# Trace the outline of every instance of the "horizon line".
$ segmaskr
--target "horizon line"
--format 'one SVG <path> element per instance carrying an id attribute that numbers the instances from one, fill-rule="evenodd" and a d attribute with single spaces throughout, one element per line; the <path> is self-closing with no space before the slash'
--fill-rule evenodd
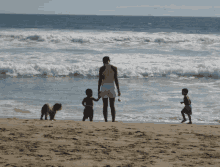
<path id="1" fill-rule="evenodd" d="M 118 17 L 116 16 L 124 17 L 128 17 L 126 16 L 133 17 L 199 17 L 204 18 L 202 17 L 211 18 L 220 18 L 220 14 L 217 16 L 170 16 L 166 15 L 168 16 L 161 15 L 163 16 L 159 16 L 149 15 L 151 14 L 147 15 L 104 15 L 88 14 L 40 14 L 34 13 L 36 14 L 19 13 L 0 13 L 0 14 L 11 15 L 59 15 L 74 16 L 113 16 Z"/>

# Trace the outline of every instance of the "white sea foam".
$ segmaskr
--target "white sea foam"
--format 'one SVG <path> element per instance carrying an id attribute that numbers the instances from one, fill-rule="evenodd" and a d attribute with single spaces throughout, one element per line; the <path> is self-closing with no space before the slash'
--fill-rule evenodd
<path id="1" fill-rule="evenodd" d="M 135 32 L 125 31 L 121 32 L 101 31 L 84 31 L 62 30 L 53 30 L 53 31 L 34 29 L 13 29 L 11 30 L 0 30 L 0 71 L 12 76 L 23 75 L 48 75 L 59 76 L 65 75 L 74 76 L 78 75 L 86 77 L 89 76 L 98 76 L 99 67 L 102 66 L 102 57 L 108 55 L 111 59 L 111 63 L 118 67 L 118 74 L 119 78 L 136 77 L 156 76 L 171 77 L 183 76 L 208 77 L 220 78 L 220 59 L 218 55 L 220 42 L 220 36 L 213 34 L 198 34 L 168 33 L 157 33 Z"/>
<path id="2" fill-rule="evenodd" d="M 183 57 L 176 58 L 175 56 L 154 55 L 153 57 L 146 54 L 144 58 L 139 56 L 138 54 L 130 56 L 125 55 L 121 54 L 109 54 L 111 58 L 111 63 L 118 67 L 118 75 L 120 78 L 127 77 L 144 77 L 153 75 L 154 76 L 160 76 L 167 77 L 165 76 L 175 77 L 179 76 L 212 77 L 220 77 L 220 58 L 215 57 L 215 61 L 211 60 L 208 58 L 201 57 L 199 61 L 195 58 L 191 58 L 187 59 Z M 43 55 L 40 53 L 33 55 L 36 58 L 32 61 L 31 58 L 23 59 L 19 61 L 14 60 L 11 55 L 5 56 L 4 61 L 0 61 L 0 72 L 6 72 L 7 75 L 51 75 L 55 76 L 64 75 L 81 75 L 85 77 L 88 76 L 98 76 L 99 69 L 102 65 L 102 59 L 103 55 L 93 56 L 94 60 L 87 58 L 91 55 L 84 55 L 85 59 L 75 57 L 76 64 L 67 60 L 71 55 L 62 57 L 58 54 L 54 54 L 50 56 L 43 58 Z"/>

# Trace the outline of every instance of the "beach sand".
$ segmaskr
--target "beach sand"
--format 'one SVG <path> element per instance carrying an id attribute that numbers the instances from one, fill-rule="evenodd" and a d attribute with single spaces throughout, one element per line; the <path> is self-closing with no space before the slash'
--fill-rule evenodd
<path id="1" fill-rule="evenodd" d="M 51 167 L 92 166 L 111 167 L 119 166 L 124 167 L 155 166 L 159 167 L 186 166 L 220 166 L 220 125 L 172 124 L 139 123 L 107 122 L 97 122 L 65 120 L 49 121 L 33 119 L 3 118 L 0 121 L 0 166 L 17 167 L 25 166 L 32 167 Z"/>

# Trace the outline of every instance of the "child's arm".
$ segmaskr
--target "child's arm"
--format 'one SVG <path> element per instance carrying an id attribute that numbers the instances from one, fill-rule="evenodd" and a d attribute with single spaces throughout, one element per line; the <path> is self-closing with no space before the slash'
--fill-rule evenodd
<path id="1" fill-rule="evenodd" d="M 102 97 L 98 97 L 97 99 L 93 98 L 94 101 L 100 101 L 98 100 Z"/>

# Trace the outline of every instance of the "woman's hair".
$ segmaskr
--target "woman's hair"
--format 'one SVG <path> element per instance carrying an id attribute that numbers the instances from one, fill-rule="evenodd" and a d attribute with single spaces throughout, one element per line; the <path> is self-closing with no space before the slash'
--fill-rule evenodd
<path id="1" fill-rule="evenodd" d="M 187 94 L 188 94 L 188 90 L 189 89 L 185 88 L 181 90 L 186 93 Z"/>
<path id="2" fill-rule="evenodd" d="M 110 59 L 108 56 L 104 56 L 106 57 L 103 57 L 103 63 L 107 63 Z"/>
<path id="3" fill-rule="evenodd" d="M 54 104 L 52 111 L 53 109 L 53 111 L 57 111 L 61 109 L 62 108 L 62 104 L 61 103 L 58 103 Z"/>

